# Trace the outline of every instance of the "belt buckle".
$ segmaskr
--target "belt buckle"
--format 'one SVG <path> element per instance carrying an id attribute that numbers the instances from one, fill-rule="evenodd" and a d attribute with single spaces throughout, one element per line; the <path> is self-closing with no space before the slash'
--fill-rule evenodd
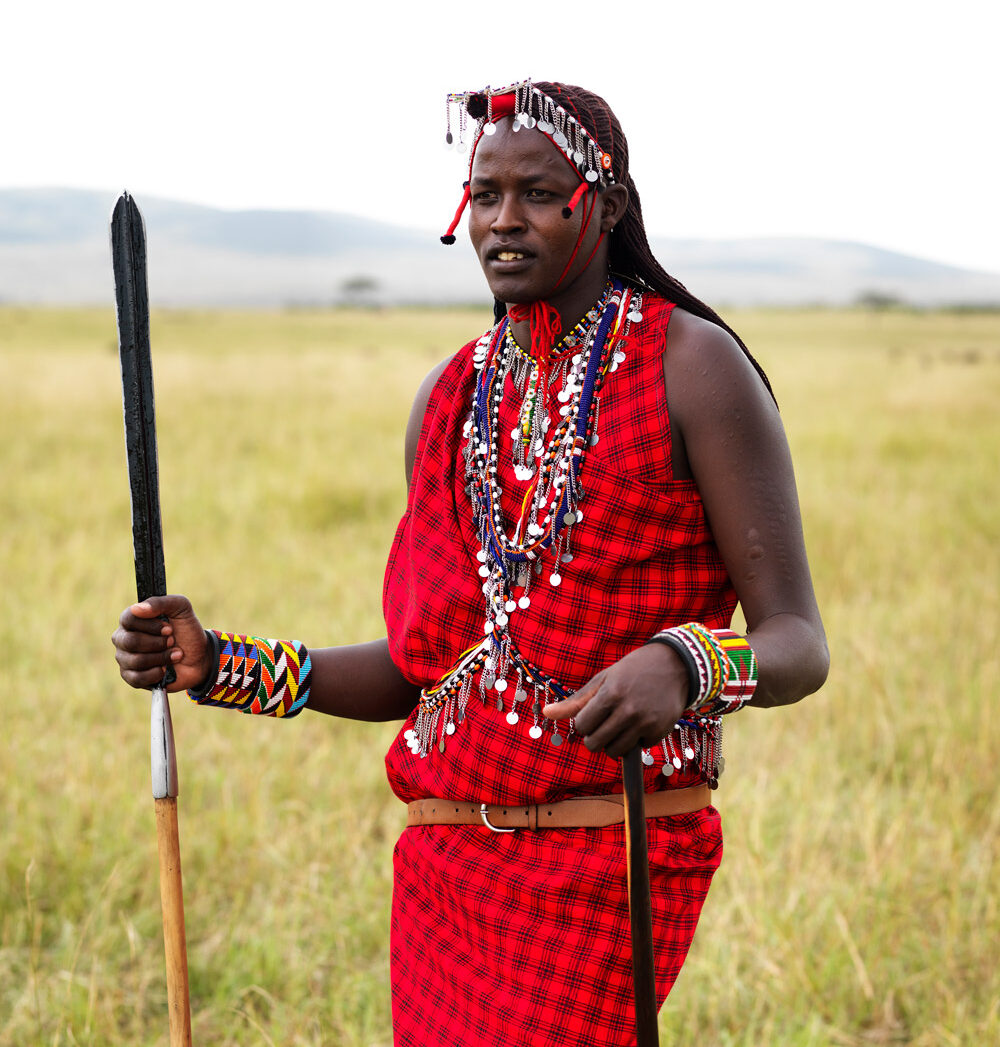
<path id="1" fill-rule="evenodd" d="M 489 821 L 488 814 L 488 805 L 482 802 L 479 813 L 485 826 L 489 828 L 492 832 L 499 833 L 512 833 L 517 830 L 514 828 L 503 828 L 495 826 Z"/>

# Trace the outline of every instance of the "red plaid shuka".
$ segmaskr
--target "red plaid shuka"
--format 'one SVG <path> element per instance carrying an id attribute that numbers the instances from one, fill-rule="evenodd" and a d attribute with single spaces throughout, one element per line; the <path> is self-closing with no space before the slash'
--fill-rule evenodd
<path id="1" fill-rule="evenodd" d="M 391 950 L 395 1043 L 415 1047 L 443 1041 L 455 1047 L 511 1047 L 533 1044 L 624 1046 L 635 1041 L 623 828 L 618 827 L 495 834 L 478 827 L 423 826 L 406 829 L 396 847 Z M 584 521 L 572 528 L 571 553 L 559 587 L 535 584 L 530 607 L 511 616 L 510 629 L 523 655 L 571 691 L 666 627 L 697 619 L 712 628 L 728 627 L 736 601 L 693 482 L 674 480 L 662 360 L 672 304 L 647 293 L 620 363 L 601 389 L 596 445 L 589 449 L 582 471 Z M 485 614 L 476 554 L 481 549 L 464 480 L 462 427 L 469 413 L 475 377 L 471 343 L 454 357 L 435 386 L 425 412 L 406 512 L 398 527 L 385 576 L 384 609 L 392 658 L 407 678 L 423 687 L 434 683 L 466 649 L 482 640 Z M 385 758 L 391 787 L 403 801 L 432 796 L 488 803 L 524 804 L 621 791 L 620 763 L 587 750 L 574 736 L 558 747 L 528 736 L 533 720 L 527 708 L 513 727 L 491 703 L 483 707 L 473 696 L 463 724 L 425 759 L 412 754 L 400 733 Z M 718 813 L 711 809 L 648 822 L 658 994 L 664 1000 L 685 958 L 722 846 Z M 509 439 L 502 439 L 499 474 L 506 517 L 517 518 L 524 485 L 514 476 Z M 688 769 L 666 778 L 649 766 L 646 789 L 684 787 L 699 779 Z M 508 384 L 501 410 L 500 434 L 516 427 L 521 399 Z"/>

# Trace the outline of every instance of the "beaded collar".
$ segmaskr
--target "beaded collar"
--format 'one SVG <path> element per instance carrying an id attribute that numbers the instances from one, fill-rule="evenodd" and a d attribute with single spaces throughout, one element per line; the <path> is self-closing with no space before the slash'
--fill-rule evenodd
<path id="1" fill-rule="evenodd" d="M 599 320 L 610 296 L 613 285 L 609 279 L 600 298 L 561 340 L 553 346 L 549 353 L 549 361 L 555 362 L 572 353 L 585 339 L 588 333 Z M 519 345 L 508 323 L 505 335 L 507 341 L 517 355 L 534 360 L 531 351 Z"/>

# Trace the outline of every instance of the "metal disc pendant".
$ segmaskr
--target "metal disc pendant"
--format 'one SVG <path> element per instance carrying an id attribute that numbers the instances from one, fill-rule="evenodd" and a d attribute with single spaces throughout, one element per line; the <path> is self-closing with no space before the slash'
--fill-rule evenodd
<path id="1" fill-rule="evenodd" d="M 508 614 L 516 610 L 517 606 L 516 601 L 510 599 L 505 602 L 504 609 Z"/>
<path id="2" fill-rule="evenodd" d="M 508 684 L 506 679 L 501 678 L 496 680 L 495 687 L 496 690 L 501 693 L 507 689 Z"/>
<path id="3" fill-rule="evenodd" d="M 494 135 L 496 131 L 496 125 L 492 122 L 484 124 L 482 131 L 484 135 L 490 136 Z"/>
<path id="4" fill-rule="evenodd" d="M 493 687 L 496 681 L 496 675 L 490 672 L 486 672 L 482 678 L 482 682 L 485 688 L 489 689 Z"/>
<path id="5" fill-rule="evenodd" d="M 641 757 L 642 763 L 646 766 L 651 766 L 654 762 L 654 758 L 652 754 L 647 751 L 643 751 Z"/>
<path id="6" fill-rule="evenodd" d="M 537 725 L 533 725 L 529 730 L 529 736 L 533 739 L 537 740 L 541 737 L 543 732 L 541 727 Z"/>
<path id="7" fill-rule="evenodd" d="M 527 692 L 524 690 L 519 688 L 515 690 L 514 697 L 514 701 L 520 703 L 524 702 L 527 698 Z"/>
<path id="8" fill-rule="evenodd" d="M 519 721 L 519 717 L 516 711 L 512 711 L 507 714 L 506 719 L 507 723 L 512 726 L 517 724 Z"/>
<path id="9" fill-rule="evenodd" d="M 683 751 L 684 756 L 688 760 L 692 760 L 695 756 L 695 752 L 692 747 L 688 746 Z"/>
<path id="10" fill-rule="evenodd" d="M 637 310 L 633 309 L 627 315 L 627 319 L 635 323 L 641 322 L 643 318 L 643 314 Z"/>
<path id="11" fill-rule="evenodd" d="M 557 573 L 553 573 L 550 577 L 549 581 L 552 586 L 557 587 L 560 585 L 562 580 L 560 575 Z"/>
<path id="12" fill-rule="evenodd" d="M 682 762 L 680 758 L 674 755 L 672 762 L 674 767 L 679 770 L 682 766 Z"/>
<path id="13" fill-rule="evenodd" d="M 520 597 L 518 601 L 518 607 L 522 609 L 528 608 L 530 604 L 530 598 L 525 595 Z"/>
<path id="14" fill-rule="evenodd" d="M 449 722 L 446 726 L 445 730 L 446 734 L 450 736 L 454 734 L 456 730 L 456 726 L 454 722 Z"/>
<path id="15" fill-rule="evenodd" d="M 672 764 L 668 762 L 663 765 L 661 774 L 662 773 L 666 778 L 671 776 L 676 772 Z"/>
<path id="16" fill-rule="evenodd" d="M 562 745 L 564 740 L 563 735 L 555 732 L 550 740 L 552 745 L 557 747 Z"/>

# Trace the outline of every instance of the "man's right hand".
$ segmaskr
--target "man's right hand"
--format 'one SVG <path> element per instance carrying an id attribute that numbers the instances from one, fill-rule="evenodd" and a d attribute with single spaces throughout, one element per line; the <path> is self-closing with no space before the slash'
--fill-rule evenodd
<path id="1" fill-rule="evenodd" d="M 167 666 L 173 666 L 177 679 L 166 688 L 171 692 L 198 688 L 215 667 L 210 664 L 211 652 L 205 633 L 187 598 L 178 594 L 151 598 L 126 608 L 112 637 L 121 676 L 130 685 L 137 688 L 151 689 L 162 681 Z"/>

